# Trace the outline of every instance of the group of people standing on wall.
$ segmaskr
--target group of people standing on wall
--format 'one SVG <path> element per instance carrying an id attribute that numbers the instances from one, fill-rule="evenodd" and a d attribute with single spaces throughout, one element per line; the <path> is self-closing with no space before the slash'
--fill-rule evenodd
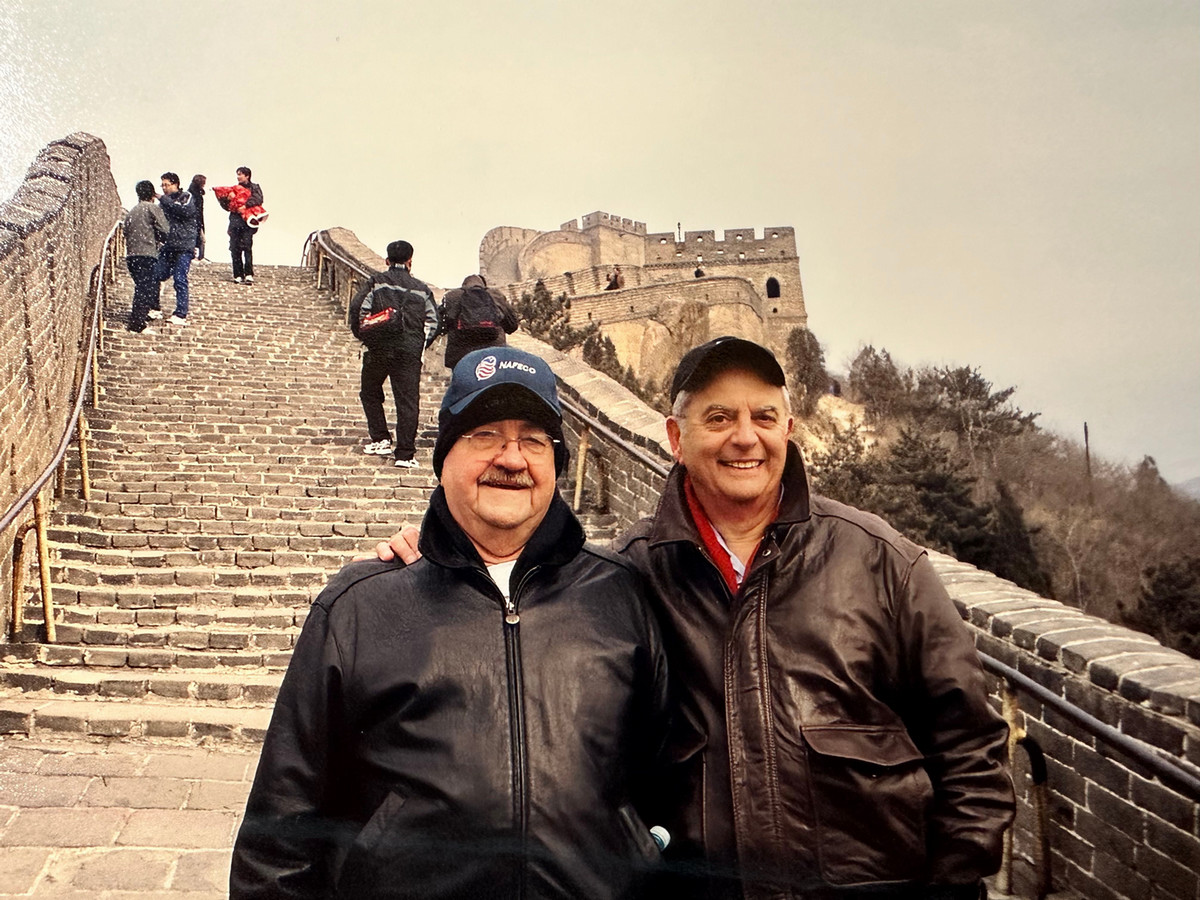
<path id="1" fill-rule="evenodd" d="M 370 437 L 362 452 L 369 455 L 392 456 L 396 468 L 416 469 L 415 442 L 419 409 L 419 391 L 423 351 L 440 335 L 446 335 L 445 365 L 452 370 L 462 357 L 476 349 L 506 345 L 506 335 L 516 331 L 519 319 L 502 292 L 487 286 L 484 276 L 472 274 L 465 278 L 460 288 L 447 292 L 439 308 L 430 288 L 411 274 L 413 246 L 400 239 L 387 245 L 388 270 L 374 274 L 361 286 L 350 304 L 349 319 L 352 332 L 366 347 L 362 360 L 360 395 Z M 389 432 L 384 409 L 383 381 L 390 380 L 396 411 L 395 443 Z"/>
<path id="2" fill-rule="evenodd" d="M 186 190 L 182 189 L 179 176 L 173 172 L 164 172 L 160 179 L 161 195 L 150 180 L 139 181 L 135 187 L 138 202 L 126 215 L 124 226 L 127 267 L 134 282 L 134 296 L 127 324 L 129 332 L 155 334 L 149 321 L 164 319 L 160 298 L 162 282 L 172 278 L 175 292 L 175 309 L 165 321 L 177 326 L 186 326 L 189 308 L 189 274 L 192 261 L 205 259 L 205 235 L 204 204 L 206 176 L 195 174 Z M 238 283 L 253 283 L 252 247 L 254 234 L 266 215 L 262 208 L 262 190 L 251 181 L 251 169 L 239 166 L 236 186 L 213 188 L 221 207 L 230 212 L 229 232 L 234 281 Z"/>

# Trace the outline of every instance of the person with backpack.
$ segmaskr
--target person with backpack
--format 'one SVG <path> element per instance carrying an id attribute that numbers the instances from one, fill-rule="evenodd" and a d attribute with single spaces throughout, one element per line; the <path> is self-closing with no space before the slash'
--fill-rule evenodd
<path id="1" fill-rule="evenodd" d="M 451 290 L 445 295 L 441 308 L 441 332 L 447 336 L 444 360 L 446 368 L 452 369 L 464 355 L 474 350 L 492 346 L 506 346 L 506 334 L 514 333 L 518 324 L 517 315 L 503 294 L 495 289 L 488 288 L 484 276 L 472 274 L 465 278 L 460 289 Z"/>
<path id="2" fill-rule="evenodd" d="M 368 426 L 369 441 L 363 448 L 363 453 L 383 456 L 394 455 L 394 465 L 399 468 L 416 468 L 415 439 L 418 421 L 422 354 L 439 332 L 439 318 L 432 291 L 428 286 L 411 275 L 413 248 L 407 241 L 397 240 L 387 247 L 388 270 L 372 275 L 362 286 L 350 304 L 349 321 L 352 332 L 368 349 L 363 353 L 360 396 Z M 384 410 L 383 381 L 390 379 L 396 410 L 396 439 L 393 447 Z"/>

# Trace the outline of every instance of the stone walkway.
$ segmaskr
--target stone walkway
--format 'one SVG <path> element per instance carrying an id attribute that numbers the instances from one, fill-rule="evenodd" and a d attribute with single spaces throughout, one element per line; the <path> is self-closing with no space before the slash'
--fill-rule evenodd
<path id="1" fill-rule="evenodd" d="M 98 900 L 167 897 L 189 900 L 215 900 L 226 897 L 230 852 L 257 761 L 259 746 L 226 743 L 202 748 L 190 742 L 77 739 L 34 740 L 21 735 L 0 736 L 0 897 L 73 898 Z"/>

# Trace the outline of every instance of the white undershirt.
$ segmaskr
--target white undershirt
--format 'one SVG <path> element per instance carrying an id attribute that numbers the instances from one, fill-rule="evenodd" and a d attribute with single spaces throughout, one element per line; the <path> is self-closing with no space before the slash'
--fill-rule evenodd
<path id="1" fill-rule="evenodd" d="M 720 545 L 727 553 L 737 581 L 739 588 L 744 579 L 746 568 L 745 564 L 729 547 L 720 532 L 714 526 L 713 531 Z"/>
<path id="2" fill-rule="evenodd" d="M 488 573 L 492 579 L 500 589 L 505 599 L 509 599 L 511 595 L 511 577 L 517 560 L 509 561 L 487 566 Z"/>

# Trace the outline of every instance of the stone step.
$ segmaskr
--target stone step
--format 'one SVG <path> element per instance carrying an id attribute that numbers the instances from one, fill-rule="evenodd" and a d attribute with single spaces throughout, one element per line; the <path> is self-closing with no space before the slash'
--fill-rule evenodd
<path id="1" fill-rule="evenodd" d="M 138 473 L 125 471 L 126 480 L 118 482 L 102 476 L 103 487 L 93 487 L 86 511 L 116 513 L 122 508 L 105 507 L 101 504 L 129 504 L 148 507 L 170 504 L 187 507 L 220 506 L 232 508 L 285 507 L 294 504 L 329 512 L 359 508 L 374 510 L 379 504 L 349 503 L 345 501 L 372 500 L 393 503 L 426 503 L 435 484 L 428 469 L 396 469 L 387 458 L 372 464 L 377 470 L 364 470 L 361 466 L 349 467 L 341 475 L 326 470 L 306 478 L 292 473 L 273 479 L 252 479 L 247 475 L 235 483 L 210 482 L 208 473 L 201 471 L 173 473 L 155 472 L 146 474 L 143 481 L 137 481 Z M 418 447 L 418 462 L 424 456 Z"/>
<path id="2" fill-rule="evenodd" d="M 210 670 L 179 672 L 134 671 L 111 669 L 86 669 L 67 666 L 53 667 L 26 661 L 22 663 L 5 663 L 0 666 L 0 699 L 11 689 L 19 689 L 31 698 L 51 698 L 57 695 L 76 697 L 155 699 L 208 703 L 224 701 L 248 705 L 260 705 L 274 703 L 282 677 L 279 671 Z"/>
<path id="3" fill-rule="evenodd" d="M 198 566 L 211 567 L 231 567 L 253 569 L 262 567 L 315 568 L 324 571 L 335 570 L 347 561 L 346 554 L 334 551 L 297 552 L 285 549 L 271 550 L 236 549 L 184 550 L 158 550 L 127 548 L 103 549 L 52 540 L 49 545 L 52 561 L 106 567 L 126 567 L 134 569 L 184 569 Z"/>
<path id="4" fill-rule="evenodd" d="M 4 644 L 1 659 L 7 663 L 32 663 L 44 666 L 96 667 L 113 671 L 142 672 L 149 670 L 205 670 L 226 669 L 281 670 L 286 668 L 291 656 L 290 639 L 288 648 L 253 650 L 191 650 L 167 647 L 142 647 L 115 645 L 90 645 L 36 642 Z"/>
<path id="5" fill-rule="evenodd" d="M 251 625 L 217 624 L 203 621 L 192 625 L 182 625 L 173 621 L 163 625 L 152 625 L 134 622 L 124 624 L 64 621 L 56 622 L 56 644 L 62 646 L 77 646 L 85 649 L 123 647 L 134 649 L 207 650 L 222 651 L 273 652 L 292 649 L 301 629 L 295 625 L 271 628 L 256 628 Z M 30 642 L 36 642 L 42 623 L 33 618 L 26 620 L 24 637 Z"/>
<path id="6" fill-rule="evenodd" d="M 173 585 L 157 586 L 133 585 L 116 586 L 84 585 L 52 582 L 52 595 L 56 611 L 72 607 L 122 609 L 127 610 L 150 609 L 176 609 L 182 607 L 226 608 L 230 607 L 261 608 L 292 607 L 312 602 L 327 579 L 322 578 L 308 585 L 288 586 L 193 587 Z M 28 595 L 27 607 L 40 609 L 40 589 L 35 578 Z"/>
<path id="7" fill-rule="evenodd" d="M 93 700 L 31 697 L 27 698 L 14 691 L 8 696 L 0 696 L 0 734 L 23 734 L 33 737 L 56 737 L 68 734 L 77 735 L 129 738 L 188 738 L 199 741 L 260 742 L 270 721 L 271 709 L 265 706 L 237 707 L 126 700 Z"/>
<path id="8" fill-rule="evenodd" d="M 230 551 L 253 550 L 312 554 L 316 553 L 341 555 L 343 562 L 371 547 L 373 536 L 361 537 L 337 535 L 330 533 L 318 535 L 282 534 L 259 531 L 248 534 L 187 534 L 180 532 L 113 532 L 101 530 L 98 519 L 95 525 L 53 524 L 47 529 L 50 541 L 60 544 L 94 548 L 142 548 L 153 551 L 204 551 L 219 550 Z M 368 526 L 368 531 L 375 531 L 377 526 Z M 416 521 L 415 515 L 408 521 Z"/>
<path id="9" fill-rule="evenodd" d="M 253 586 L 264 587 L 301 587 L 323 582 L 328 575 L 325 569 L 310 566 L 296 567 L 270 565 L 245 568 L 234 566 L 186 566 L 155 568 L 135 568 L 124 566 L 91 564 L 87 565 L 52 560 L 50 564 L 54 582 L 82 586 L 142 587 L 232 588 Z"/>
<path id="10" fill-rule="evenodd" d="M 56 622 L 60 628 L 64 625 L 79 625 L 163 627 L 177 625 L 191 628 L 211 626 L 218 629 L 235 630 L 277 630 L 302 626 L 307 617 L 311 604 L 305 602 L 299 605 L 288 607 L 219 607 L 209 606 L 149 608 L 129 608 L 86 606 L 74 605 L 56 608 Z M 25 622 L 40 627 L 42 619 L 42 607 L 31 603 L 26 607 Z"/>
<path id="11" fill-rule="evenodd" d="M 52 522 L 57 530 L 69 523 L 94 534 L 173 534 L 189 536 L 264 535 L 312 537 L 337 536 L 352 538 L 387 536 L 397 522 L 423 511 L 428 505 L 427 495 L 423 491 L 420 500 L 381 504 L 379 508 L 365 508 L 353 498 L 341 499 L 342 509 L 303 508 L 301 502 L 288 506 L 221 507 L 202 505 L 180 508 L 176 513 L 165 518 L 156 517 L 152 508 L 134 504 L 109 504 L 116 509 L 106 510 L 93 527 L 77 522 L 66 523 Z M 334 497 L 322 506 L 338 501 Z"/>

